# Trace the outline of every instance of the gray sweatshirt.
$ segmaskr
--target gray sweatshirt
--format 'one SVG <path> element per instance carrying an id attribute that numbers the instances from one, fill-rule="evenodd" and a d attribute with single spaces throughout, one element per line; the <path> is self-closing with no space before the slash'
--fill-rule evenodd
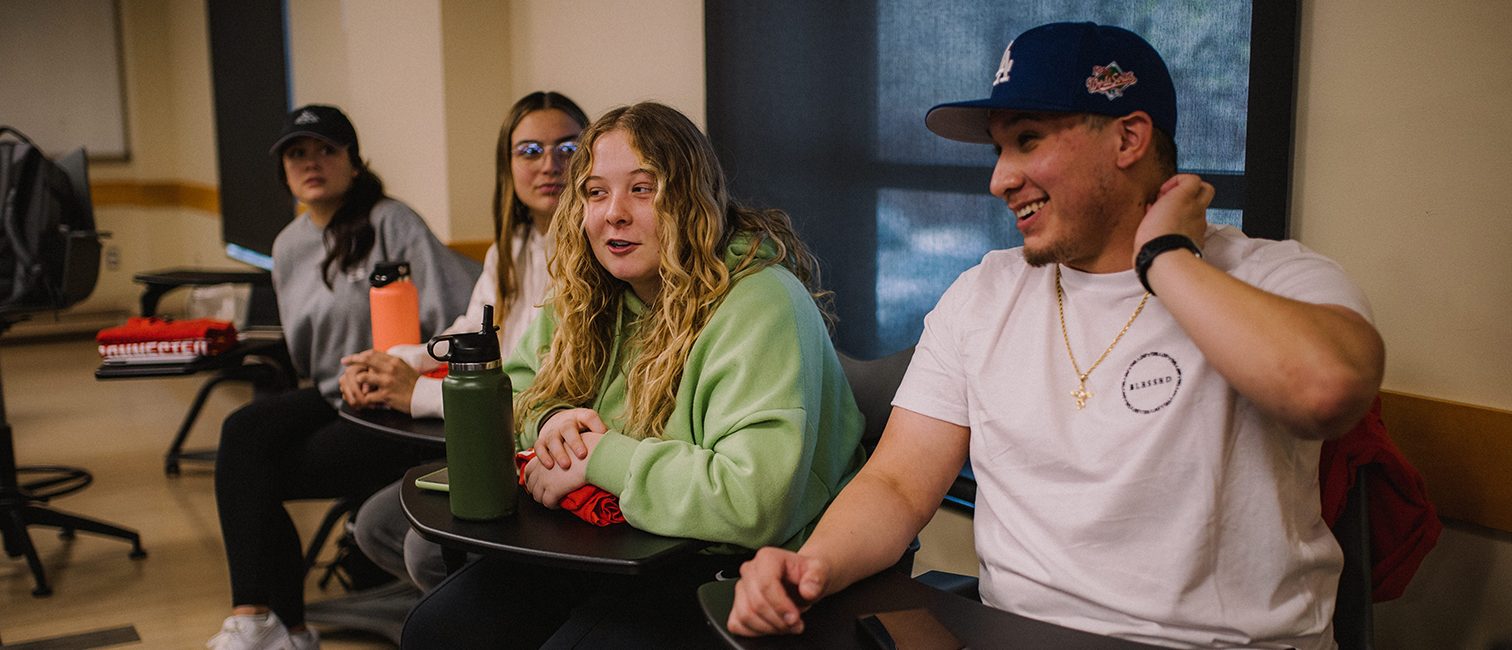
<path id="1" fill-rule="evenodd" d="M 326 257 L 322 231 L 303 213 L 281 230 L 273 245 L 273 279 L 283 331 L 294 366 L 301 377 L 312 378 L 323 396 L 334 405 L 340 404 L 338 380 L 342 370 L 340 358 L 372 347 L 369 301 L 369 277 L 376 263 L 385 259 L 408 261 L 418 293 L 422 341 L 439 332 L 449 323 L 451 317 L 467 308 L 469 291 L 480 271 L 479 265 L 447 248 L 432 234 L 423 220 L 409 206 L 391 198 L 377 202 L 369 216 L 377 237 L 368 258 L 347 272 L 336 272 L 328 289 L 321 275 L 321 261 Z"/>

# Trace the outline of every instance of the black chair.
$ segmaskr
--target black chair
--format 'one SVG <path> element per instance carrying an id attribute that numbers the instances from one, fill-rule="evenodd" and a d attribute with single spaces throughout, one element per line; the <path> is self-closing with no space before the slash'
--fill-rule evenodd
<path id="1" fill-rule="evenodd" d="M 1356 478 L 1348 493 L 1345 507 L 1332 528 L 1335 537 L 1343 552 L 1344 565 L 1340 578 L 1333 621 L 1335 638 L 1341 650 L 1368 650 L 1373 647 L 1373 585 L 1371 571 L 1373 563 L 1370 544 L 1368 484 L 1376 479 L 1374 465 L 1365 465 L 1357 468 Z"/>
<path id="2" fill-rule="evenodd" d="M 876 448 L 891 412 L 891 403 L 912 358 L 914 348 L 910 347 L 875 360 L 860 360 L 841 353 L 837 354 L 865 423 L 862 438 L 862 444 L 869 454 Z"/>
<path id="3" fill-rule="evenodd" d="M 35 585 L 32 594 L 39 597 L 52 594 L 43 566 L 29 535 L 30 526 L 49 526 L 59 529 L 61 537 L 68 539 L 80 530 L 123 539 L 131 543 L 130 558 L 145 557 L 138 532 L 119 526 L 53 509 L 44 505 L 51 499 L 82 489 L 92 482 L 92 477 L 86 470 L 57 466 L 18 468 L 15 461 L 13 432 L 5 416 L 3 390 L 0 385 L 0 534 L 6 554 L 12 558 L 24 556 L 34 577 Z M 83 150 L 78 150 L 57 161 L 57 166 L 67 177 L 72 194 L 69 209 L 78 211 L 70 216 L 86 221 L 89 228 L 71 230 L 61 249 L 44 253 L 58 258 L 35 261 L 50 270 L 45 295 L 26 302 L 10 304 L 0 310 L 0 335 L 35 313 L 65 309 L 88 297 L 97 282 L 101 247 L 98 232 L 93 229 L 94 220 L 89 195 L 86 163 Z M 22 484 L 19 477 L 23 473 L 39 473 L 53 476 Z"/>
<path id="4" fill-rule="evenodd" d="M 910 347 L 875 360 L 859 360 L 842 352 L 837 354 L 864 421 L 861 443 L 868 455 L 873 453 L 884 431 L 892 409 L 892 401 L 912 358 L 914 348 Z M 915 556 L 920 548 L 920 541 L 915 537 L 892 569 L 907 574 L 911 573 Z"/>

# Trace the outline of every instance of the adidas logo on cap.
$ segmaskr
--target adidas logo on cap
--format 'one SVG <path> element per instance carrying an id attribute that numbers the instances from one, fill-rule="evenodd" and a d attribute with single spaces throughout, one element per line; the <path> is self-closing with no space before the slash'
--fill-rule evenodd
<path id="1" fill-rule="evenodd" d="M 318 117 L 311 112 L 307 110 L 301 113 L 294 121 L 295 124 L 302 125 L 316 123 L 320 121 Z"/>

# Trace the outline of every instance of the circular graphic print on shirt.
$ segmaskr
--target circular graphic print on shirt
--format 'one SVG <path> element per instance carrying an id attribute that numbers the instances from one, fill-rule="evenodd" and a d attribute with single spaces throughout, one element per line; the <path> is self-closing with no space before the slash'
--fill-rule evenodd
<path id="1" fill-rule="evenodd" d="M 1181 370 L 1175 359 L 1169 355 L 1158 352 L 1149 352 L 1139 356 L 1125 371 L 1121 388 L 1126 407 L 1137 413 L 1148 414 L 1161 410 L 1173 401 L 1181 385 Z"/>

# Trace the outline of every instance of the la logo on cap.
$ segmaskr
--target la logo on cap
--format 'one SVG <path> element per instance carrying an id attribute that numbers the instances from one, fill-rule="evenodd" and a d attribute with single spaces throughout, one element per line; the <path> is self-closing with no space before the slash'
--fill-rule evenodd
<path id="1" fill-rule="evenodd" d="M 295 124 L 302 125 L 314 123 L 319 123 L 319 118 L 309 111 L 307 110 L 302 112 L 294 121 Z"/>
<path id="2" fill-rule="evenodd" d="M 995 86 L 1006 82 L 1010 79 L 1009 74 L 1013 65 L 1013 61 L 1011 57 L 1013 42 L 1009 43 L 1002 57 L 999 68 L 994 77 L 993 85 Z"/>

